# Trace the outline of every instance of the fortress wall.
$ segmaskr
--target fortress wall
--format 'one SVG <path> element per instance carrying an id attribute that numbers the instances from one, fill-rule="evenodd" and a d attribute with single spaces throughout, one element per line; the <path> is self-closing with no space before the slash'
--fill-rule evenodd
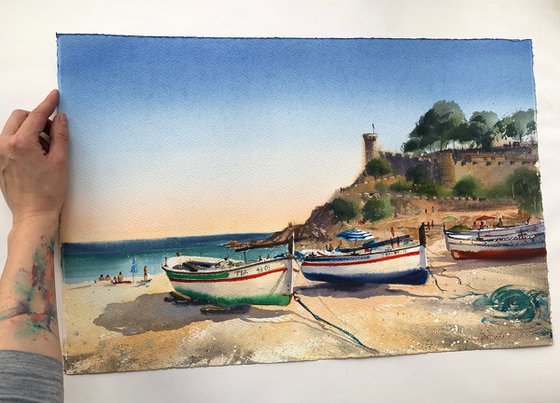
<path id="1" fill-rule="evenodd" d="M 525 160 L 505 160 L 493 159 L 495 160 L 482 161 L 484 160 L 470 162 L 460 161 L 455 162 L 455 174 L 456 180 L 460 180 L 463 176 L 471 175 L 479 180 L 486 188 L 506 179 L 510 175 L 517 169 L 523 167 L 536 170 L 536 168 L 533 161 Z"/>
<path id="2" fill-rule="evenodd" d="M 489 150 L 467 149 L 445 150 L 421 157 L 401 153 L 376 150 L 379 155 L 387 159 L 391 165 L 394 175 L 405 175 L 408 170 L 419 165 L 425 166 L 432 180 L 449 188 L 453 187 L 456 182 L 465 176 L 471 175 L 480 180 L 483 185 L 488 187 L 504 180 L 518 168 L 523 167 L 536 170 L 535 164 L 538 160 L 538 150 L 536 144 L 528 144 L 520 147 L 502 147 Z M 363 174 L 355 183 L 363 183 L 366 178 Z"/>
<path id="3" fill-rule="evenodd" d="M 393 174 L 398 175 L 405 175 L 408 170 L 419 165 L 425 166 L 433 181 L 440 182 L 441 180 L 441 175 L 438 161 L 431 158 L 411 156 L 399 153 L 385 152 L 380 152 L 380 154 L 388 160 L 392 167 Z"/>

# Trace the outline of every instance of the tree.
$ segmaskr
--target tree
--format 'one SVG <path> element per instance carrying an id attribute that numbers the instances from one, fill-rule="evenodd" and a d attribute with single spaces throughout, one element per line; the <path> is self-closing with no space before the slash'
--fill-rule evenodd
<path id="1" fill-rule="evenodd" d="M 367 201 L 364 206 L 362 210 L 362 214 L 365 219 L 373 222 L 380 220 L 393 214 L 394 210 L 389 198 L 374 198 Z"/>
<path id="2" fill-rule="evenodd" d="M 522 209 L 531 213 L 540 214 L 542 211 L 542 198 L 540 186 L 540 177 L 538 172 L 525 168 L 518 168 L 508 177 L 507 182 L 508 186 L 511 190 L 512 197 L 519 205 Z"/>
<path id="3" fill-rule="evenodd" d="M 468 140 L 472 141 L 478 146 L 484 149 L 487 149 L 491 147 L 493 141 L 497 134 L 496 125 L 499 119 L 495 112 L 485 111 L 474 112 L 469 120 L 469 122 L 466 136 Z"/>
<path id="4" fill-rule="evenodd" d="M 456 128 L 466 121 L 465 115 L 458 104 L 452 101 L 447 101 L 443 100 L 437 102 L 423 115 L 419 119 L 409 136 L 409 140 L 403 144 L 402 150 L 406 152 L 412 152 L 436 148 L 443 150 L 450 141 L 454 140 L 454 135 Z"/>
<path id="5" fill-rule="evenodd" d="M 457 181 L 453 189 L 453 193 L 457 196 L 470 197 L 478 197 L 482 189 L 482 186 L 478 179 L 470 175 L 464 177 Z"/>
<path id="6" fill-rule="evenodd" d="M 335 198 L 331 203 L 331 208 L 336 218 L 341 221 L 349 221 L 357 216 L 358 210 L 355 205 L 355 204 L 348 200 L 341 198 Z"/>
<path id="7" fill-rule="evenodd" d="M 390 164 L 388 160 L 380 157 L 381 158 L 374 158 L 366 164 L 366 173 L 377 178 L 391 173 L 392 169 Z"/>
<path id="8" fill-rule="evenodd" d="M 534 135 L 536 132 L 536 126 L 534 110 L 532 108 L 525 111 L 518 111 L 510 115 L 505 117 L 496 124 L 497 132 L 504 138 L 510 138 L 522 142 L 524 138 Z"/>

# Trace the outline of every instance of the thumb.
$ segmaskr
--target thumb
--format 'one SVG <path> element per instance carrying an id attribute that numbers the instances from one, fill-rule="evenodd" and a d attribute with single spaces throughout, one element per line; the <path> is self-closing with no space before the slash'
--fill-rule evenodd
<path id="1" fill-rule="evenodd" d="M 67 116 L 63 113 L 58 113 L 53 120 L 50 130 L 51 143 L 50 146 L 49 157 L 50 157 L 56 160 L 67 160 L 68 144 L 68 140 L 69 136 L 68 131 Z"/>

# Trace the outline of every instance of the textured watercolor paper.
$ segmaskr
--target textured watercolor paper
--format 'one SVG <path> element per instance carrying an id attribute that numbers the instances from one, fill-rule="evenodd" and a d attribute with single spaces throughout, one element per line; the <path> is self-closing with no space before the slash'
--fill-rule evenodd
<path id="1" fill-rule="evenodd" d="M 538 149 L 531 41 L 497 40 L 230 38 L 148 37 L 68 34 L 58 36 L 60 107 L 69 117 L 71 136 L 71 189 L 62 220 L 64 358 L 66 372 L 72 374 L 408 354 L 475 349 L 551 345 L 552 339 L 538 166 Z M 291 235 L 295 238 L 295 250 L 289 248 Z"/>

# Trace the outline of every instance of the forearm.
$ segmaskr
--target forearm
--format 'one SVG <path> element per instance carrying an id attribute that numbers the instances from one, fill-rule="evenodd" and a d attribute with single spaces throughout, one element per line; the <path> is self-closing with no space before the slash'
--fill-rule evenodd
<path id="1" fill-rule="evenodd" d="M 60 360 L 61 357 L 57 318 L 54 276 L 54 245 L 58 223 L 58 217 L 35 217 L 24 221 L 16 221 L 13 228 L 8 237 L 8 255 L 6 264 L 0 280 L 0 349 L 27 351 L 45 355 Z"/>

